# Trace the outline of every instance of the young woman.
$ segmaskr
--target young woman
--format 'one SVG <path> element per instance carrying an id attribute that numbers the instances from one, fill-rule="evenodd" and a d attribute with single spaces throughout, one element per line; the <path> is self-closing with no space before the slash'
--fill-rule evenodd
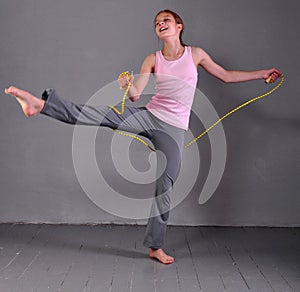
<path id="1" fill-rule="evenodd" d="M 40 113 L 67 123 L 75 124 L 75 123 L 108 127 L 140 134 L 150 139 L 156 150 L 160 150 L 165 154 L 167 161 L 165 169 L 156 182 L 156 190 L 152 208 L 145 235 L 144 245 L 150 249 L 150 257 L 155 258 L 166 265 L 174 262 L 174 258 L 166 254 L 162 248 L 169 214 L 170 198 L 170 193 L 179 171 L 184 134 L 188 127 L 190 112 L 197 81 L 197 66 L 201 66 L 211 74 L 224 82 L 239 82 L 257 79 L 266 79 L 270 76 L 274 82 L 282 73 L 275 68 L 250 72 L 226 70 L 214 62 L 203 49 L 184 45 L 182 41 L 182 35 L 184 28 L 182 20 L 177 14 L 169 10 L 162 10 L 156 16 L 154 22 L 156 34 L 163 42 L 162 50 L 147 56 L 142 64 L 139 77 L 133 84 L 133 75 L 119 77 L 119 85 L 124 88 L 129 85 L 128 97 L 133 102 L 139 99 L 149 80 L 151 72 L 155 74 L 156 92 L 151 101 L 144 107 L 125 107 L 124 113 L 120 115 L 107 106 L 92 107 L 73 103 L 58 96 L 54 89 L 45 90 L 41 99 L 25 91 L 12 86 L 5 90 L 5 93 L 16 97 L 26 116 L 32 116 Z M 175 80 L 175 82 L 170 82 L 170 75 Z"/>

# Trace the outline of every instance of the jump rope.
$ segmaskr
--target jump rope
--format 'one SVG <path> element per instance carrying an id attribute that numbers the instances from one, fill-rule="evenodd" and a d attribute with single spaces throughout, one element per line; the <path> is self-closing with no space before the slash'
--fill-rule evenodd
<path id="1" fill-rule="evenodd" d="M 283 84 L 284 80 L 284 75 L 281 76 L 281 81 L 275 86 L 272 89 L 265 93 L 255 97 L 247 101 L 236 107 L 224 115 L 204 131 L 201 133 L 199 135 L 184 146 L 185 149 L 189 147 L 198 140 L 206 134 L 211 130 L 218 124 L 223 120 L 237 111 L 246 106 L 275 92 Z M 155 151 L 146 141 L 136 135 L 121 131 L 117 130 L 114 130 L 116 133 L 127 137 L 130 137 L 140 142 L 150 149 L 151 151 Z M 114 110 L 117 114 L 122 115 L 124 112 L 126 96 L 127 96 L 129 89 L 131 85 L 131 82 L 129 82 L 125 90 L 122 100 L 121 111 L 120 111 L 113 106 L 109 107 Z M 119 76 L 119 79 L 123 77 L 130 79 L 130 74 L 127 70 L 126 72 L 122 72 Z M 269 84 L 274 82 L 271 75 L 265 80 L 265 83 Z"/>

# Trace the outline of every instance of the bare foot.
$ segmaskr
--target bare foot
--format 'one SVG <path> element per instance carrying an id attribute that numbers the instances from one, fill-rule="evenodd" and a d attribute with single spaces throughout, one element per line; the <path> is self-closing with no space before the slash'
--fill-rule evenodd
<path id="1" fill-rule="evenodd" d="M 7 89 L 5 89 L 5 93 L 14 96 L 21 105 L 23 111 L 26 116 L 29 117 L 37 114 L 40 113 L 44 106 L 45 101 L 39 98 L 34 96 L 28 92 L 17 88 L 13 86 L 11 86 Z"/>
<path id="2" fill-rule="evenodd" d="M 164 264 L 170 264 L 174 263 L 174 258 L 170 256 L 169 256 L 161 249 L 159 249 L 155 250 L 150 248 L 150 252 L 149 255 L 151 258 L 155 258 L 159 261 Z"/>

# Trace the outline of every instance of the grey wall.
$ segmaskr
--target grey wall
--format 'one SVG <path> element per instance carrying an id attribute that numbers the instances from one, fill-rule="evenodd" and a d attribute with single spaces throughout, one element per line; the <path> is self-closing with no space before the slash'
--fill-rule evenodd
<path id="1" fill-rule="evenodd" d="M 59 1 L 37 0 L 1 0 L 0 5 L 0 86 L 1 90 L 0 125 L 1 132 L 0 141 L 0 222 L 53 222 L 79 223 L 136 222 L 111 215 L 98 207 L 89 199 L 81 188 L 75 174 L 72 157 L 72 143 L 73 127 L 42 116 L 30 118 L 24 117 L 17 102 L 3 93 L 4 87 L 14 84 L 39 96 L 44 88 L 53 87 L 63 96 L 76 102 L 83 103 L 103 86 L 115 80 L 119 73 L 129 68 L 138 73 L 142 60 L 148 54 L 161 48 L 153 30 L 152 22 L 156 12 L 167 7 L 182 15 L 186 25 L 185 42 L 205 49 L 219 63 L 227 69 L 254 70 L 276 66 L 284 72 L 287 81 L 282 88 L 271 96 L 237 113 L 223 123 L 227 144 L 227 159 L 226 168 L 220 184 L 212 198 L 204 205 L 196 204 L 209 167 L 210 144 L 206 138 L 198 145 L 203 163 L 198 180 L 187 198 L 171 212 L 170 224 L 184 224 L 300 226 L 299 167 L 300 158 L 298 69 L 299 65 L 299 1 L 261 0 L 244 1 L 228 0 L 147 1 L 129 0 L 63 0 Z M 224 84 L 200 68 L 198 86 L 209 98 L 220 116 L 247 99 L 269 89 L 262 80 L 239 84 Z M 140 186 L 136 187 L 115 174 L 111 165 L 107 163 L 106 174 L 114 183 L 115 189 L 124 189 L 138 197 L 138 192 L 145 192 Z M 97 159 L 106 162 L 107 142 L 113 133 L 108 129 L 101 129 L 97 138 Z M 132 145 L 140 161 L 146 164 L 149 156 L 148 150 L 139 145 Z M 198 126 L 191 120 L 192 127 Z"/>

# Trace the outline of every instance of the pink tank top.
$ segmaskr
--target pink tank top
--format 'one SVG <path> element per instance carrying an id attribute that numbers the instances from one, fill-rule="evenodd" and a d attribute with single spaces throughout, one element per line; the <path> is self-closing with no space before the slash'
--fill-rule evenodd
<path id="1" fill-rule="evenodd" d="M 145 106 L 149 111 L 158 118 L 167 123 L 179 128 L 187 130 L 188 129 L 190 113 L 194 97 L 198 77 L 198 73 L 192 57 L 192 51 L 190 46 L 186 46 L 183 54 L 178 60 L 169 61 L 165 59 L 161 51 L 156 52 L 155 68 L 154 77 L 156 85 L 156 92 L 149 103 Z"/>

